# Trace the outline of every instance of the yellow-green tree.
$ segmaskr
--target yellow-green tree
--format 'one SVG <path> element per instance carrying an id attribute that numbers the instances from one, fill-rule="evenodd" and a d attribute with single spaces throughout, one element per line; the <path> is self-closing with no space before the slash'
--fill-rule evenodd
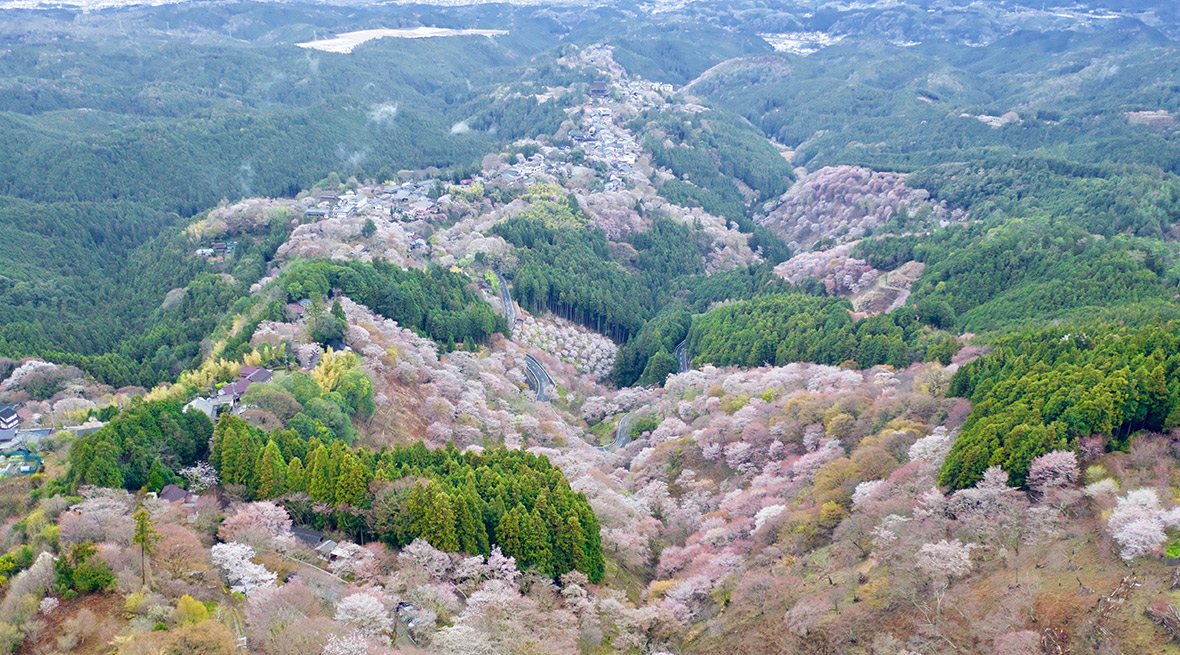
<path id="1" fill-rule="evenodd" d="M 459 548 L 459 541 L 455 529 L 455 516 L 449 496 L 439 489 L 433 496 L 429 511 L 423 523 L 424 530 L 421 536 L 436 548 L 445 552 L 457 552 Z"/>
<path id="2" fill-rule="evenodd" d="M 289 492 L 298 493 L 307 491 L 307 486 L 304 467 L 302 462 L 299 457 L 295 457 L 289 462 L 286 474 L 286 478 L 287 488 Z"/>
<path id="3" fill-rule="evenodd" d="M 209 613 L 204 604 L 196 600 L 189 595 L 185 594 L 178 601 L 175 616 L 177 624 L 184 625 L 196 624 L 209 619 Z"/>

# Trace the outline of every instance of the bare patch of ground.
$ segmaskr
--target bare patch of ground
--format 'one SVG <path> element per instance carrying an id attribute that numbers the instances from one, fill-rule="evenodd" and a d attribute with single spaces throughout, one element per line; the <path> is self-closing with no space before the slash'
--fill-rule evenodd
<path id="1" fill-rule="evenodd" d="M 918 280 L 925 268 L 925 263 L 911 261 L 894 270 L 880 276 L 872 286 L 857 294 L 851 298 L 855 311 L 859 314 L 868 315 L 878 313 L 888 313 L 904 305 L 910 295 L 912 285 Z"/>

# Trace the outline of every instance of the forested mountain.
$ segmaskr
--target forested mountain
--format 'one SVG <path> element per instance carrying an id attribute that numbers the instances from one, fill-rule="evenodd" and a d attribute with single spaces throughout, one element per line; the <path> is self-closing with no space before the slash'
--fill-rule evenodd
<path id="1" fill-rule="evenodd" d="M 1080 438 L 1106 439 L 1110 448 L 1124 447 L 1133 434 L 1142 430 L 1158 431 L 1177 422 L 1175 380 L 1178 361 L 1174 338 L 1174 322 L 1136 330 L 1117 329 L 1099 325 L 1075 333 L 1059 329 L 1037 334 L 1020 333 L 1006 337 L 991 355 L 966 366 L 952 378 L 949 393 L 971 398 L 974 412 L 964 425 L 964 433 L 949 452 L 939 481 L 954 488 L 963 488 L 979 480 L 992 462 L 1001 462 L 1015 483 L 1024 483 L 1032 460 L 1051 451 L 1077 449 Z"/>
<path id="2" fill-rule="evenodd" d="M 280 655 L 830 655 L 1037 655 L 1180 652 L 1180 448 L 1180 15 L 1170 2 L 997 0 L 601 2 L 224 2 L 39 4 L 34 0 L 0 1 L 0 469 L 0 651 L 34 655 Z"/>
<path id="3" fill-rule="evenodd" d="M 515 273 L 513 288 L 519 303 L 533 309 L 548 309 L 625 342 L 670 297 L 677 278 L 703 272 L 699 252 L 690 231 L 675 223 L 657 218 L 649 231 L 636 235 L 632 243 L 639 275 L 633 274 L 609 259 L 607 241 L 600 232 L 579 232 L 547 226 L 541 219 L 515 218 L 496 227 L 494 233 L 523 249 L 521 265 Z"/>
<path id="4" fill-rule="evenodd" d="M 452 349 L 456 343 L 485 343 L 493 333 L 506 331 L 507 327 L 502 316 L 496 315 L 489 306 L 465 288 L 466 278 L 435 266 L 425 271 L 407 270 L 381 262 L 369 265 L 352 262 L 338 265 L 317 261 L 288 269 L 280 283 L 291 303 L 312 296 L 322 296 L 334 289 L 386 316 L 399 318 L 400 323 Z M 320 342 L 343 337 L 342 324 L 339 330 Z"/>
<path id="5" fill-rule="evenodd" d="M 0 173 L 0 244 L 1 351 L 9 355 L 118 355 L 129 375 L 102 375 L 109 383 L 151 385 L 193 365 L 198 345 L 232 303 L 266 270 L 239 280 L 231 296 L 184 308 L 185 319 L 198 321 L 191 332 L 177 334 L 162 306 L 168 291 L 187 286 L 203 272 L 233 272 L 189 256 L 200 245 L 178 236 L 177 230 L 223 200 L 255 195 L 292 196 L 333 172 L 365 178 L 407 168 L 466 167 L 500 142 L 558 127 L 562 114 L 551 106 L 513 100 L 481 101 L 487 88 L 504 80 L 543 86 L 563 81 L 547 55 L 531 73 L 518 76 L 517 67 L 554 38 L 543 25 L 533 25 L 521 39 L 382 40 L 350 57 L 323 56 L 289 45 L 322 29 L 345 29 L 358 19 L 326 7 L 298 13 L 267 5 L 241 5 L 199 11 L 176 7 L 88 17 L 77 27 L 79 38 L 62 44 L 59 24 L 44 14 L 11 13 L 0 18 L 0 33 L 21 36 L 22 45 L 0 61 L 0 152 L 7 164 Z M 476 129 L 452 134 L 452 127 L 464 120 Z M 122 30 L 135 30 L 135 46 L 125 44 Z M 287 36 L 276 42 L 278 24 Z"/>

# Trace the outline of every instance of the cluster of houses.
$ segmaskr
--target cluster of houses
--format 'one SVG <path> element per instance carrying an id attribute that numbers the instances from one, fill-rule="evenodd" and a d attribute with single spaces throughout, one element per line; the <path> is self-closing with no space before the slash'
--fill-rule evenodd
<path id="1" fill-rule="evenodd" d="M 434 180 L 407 182 L 395 185 L 391 184 L 385 187 L 380 193 L 380 197 L 390 204 L 390 217 L 411 220 L 439 215 L 439 203 L 430 197 L 435 185 Z"/>
<path id="2" fill-rule="evenodd" d="M 480 184 L 502 184 L 528 186 L 538 181 L 573 179 L 578 167 L 569 161 L 569 153 L 577 149 L 584 153 L 587 160 L 605 165 L 607 174 L 602 190 L 606 192 L 624 191 L 631 186 L 630 181 L 643 174 L 635 170 L 643 149 L 637 139 L 619 123 L 615 104 L 621 102 L 623 112 L 670 109 L 667 101 L 675 92 L 671 85 L 639 80 L 596 81 L 589 88 L 589 100 L 582 109 L 582 125 L 567 132 L 572 143 L 558 147 L 544 146 L 526 159 L 518 156 L 495 171 L 473 176 L 449 187 L 464 190 Z M 414 173 L 402 171 L 397 181 L 338 193 L 327 193 L 303 199 L 306 216 L 313 218 L 341 218 L 357 216 L 399 222 L 409 229 L 409 254 L 421 256 L 430 252 L 429 242 L 407 224 L 419 221 L 436 222 L 444 219 L 452 197 L 447 194 L 436 197 L 439 182 L 434 179 L 409 179 Z M 299 308 L 288 306 L 295 318 L 303 313 Z"/>
<path id="3" fill-rule="evenodd" d="M 434 180 L 424 180 L 378 186 L 368 191 L 348 191 L 342 194 L 326 193 L 304 199 L 305 215 L 313 219 L 328 218 L 343 218 L 355 215 L 374 215 L 390 219 L 412 220 L 440 216 L 438 201 L 429 197 L 435 186 Z"/>
<path id="4" fill-rule="evenodd" d="M 652 82 L 645 80 L 627 80 L 621 83 L 621 90 L 625 101 L 635 109 L 641 112 L 655 108 L 658 100 L 660 106 L 675 93 L 675 88 L 672 84 Z"/>
<path id="5" fill-rule="evenodd" d="M 443 207 L 450 200 L 445 196 L 436 200 L 430 196 L 435 187 L 435 180 L 429 180 L 387 184 L 367 189 L 368 193 L 361 191 L 350 191 L 340 195 L 325 194 L 315 198 L 305 199 L 305 215 L 314 219 L 365 216 L 385 220 L 407 222 L 422 220 L 432 221 L 441 219 Z M 426 252 L 428 244 L 426 240 L 415 235 L 410 239 L 410 252 Z M 288 307 L 298 317 L 304 313 L 296 308 Z M 474 180 L 465 180 L 461 188 L 471 185 Z"/>
<path id="6" fill-rule="evenodd" d="M 326 193 L 314 198 L 305 199 L 305 216 L 315 219 L 326 218 L 343 218 L 351 216 L 368 208 L 370 204 L 370 199 L 366 194 L 359 192 L 349 192 L 341 196 L 331 193 Z"/>
<path id="7" fill-rule="evenodd" d="M 82 436 L 99 429 L 106 423 L 91 419 L 81 425 L 71 426 L 63 426 L 55 428 L 43 428 L 37 427 L 24 429 L 20 428 L 19 405 L 6 403 L 0 405 L 0 453 L 27 452 L 27 448 L 36 446 L 43 439 L 55 432 L 64 431 L 72 432 L 76 436 Z M 31 471 L 17 471 L 25 474 Z M 0 471 L 0 476 L 7 474 Z"/>
<path id="8" fill-rule="evenodd" d="M 559 179 L 570 179 L 573 175 L 573 167 L 565 161 L 565 154 L 570 148 L 563 149 L 551 147 L 544 147 L 537 153 L 525 160 L 514 163 L 496 177 L 508 183 L 521 183 L 527 185 L 543 174 Z"/>
<path id="9" fill-rule="evenodd" d="M 615 80 L 613 89 L 619 92 L 625 102 L 638 112 L 646 111 L 661 105 L 675 93 L 675 88 L 672 84 L 653 82 L 640 79 Z M 609 98 L 612 89 L 606 81 L 596 81 L 591 84 L 588 95 L 593 100 Z"/>
<path id="10" fill-rule="evenodd" d="M 586 154 L 589 159 L 605 163 L 611 172 L 603 190 L 609 192 L 618 191 L 626 188 L 626 178 L 634 173 L 634 166 L 641 150 L 635 138 L 625 131 L 613 129 L 613 113 L 610 108 L 604 107 L 587 106 L 584 111 L 582 129 L 570 131 L 569 135 Z"/>
<path id="11" fill-rule="evenodd" d="M 604 163 L 610 171 L 603 190 L 610 192 L 627 189 L 627 178 L 633 176 L 641 148 L 634 136 L 614 126 L 615 116 L 610 107 L 612 90 L 620 90 L 624 102 L 639 112 L 655 108 L 674 92 L 673 86 L 640 80 L 628 80 L 611 87 L 604 81 L 593 82 L 590 89 L 590 102 L 584 107 L 582 127 L 568 132 L 574 146 L 543 147 L 529 158 L 515 161 L 487 177 L 476 175 L 453 186 L 461 190 L 493 181 L 526 186 L 547 176 L 560 180 L 574 177 L 574 166 L 567 161 L 568 152 L 581 149 L 589 160 Z M 328 193 L 303 199 L 306 216 L 313 218 L 342 218 L 356 215 L 378 217 L 401 222 L 436 221 L 443 218 L 450 199 L 446 194 L 435 199 L 436 183 L 435 179 L 407 180 L 399 181 L 340 194 Z M 428 245 L 424 238 L 413 237 L 410 244 L 411 252 L 425 250 Z"/>
<path id="12" fill-rule="evenodd" d="M 212 420 L 216 421 L 218 414 L 227 408 L 232 410 L 239 405 L 242 397 L 252 384 L 269 382 L 273 376 L 273 372 L 265 368 L 250 366 L 243 366 L 236 380 L 217 389 L 215 393 L 197 398 L 185 405 L 184 410 L 195 409 L 204 413 Z"/>

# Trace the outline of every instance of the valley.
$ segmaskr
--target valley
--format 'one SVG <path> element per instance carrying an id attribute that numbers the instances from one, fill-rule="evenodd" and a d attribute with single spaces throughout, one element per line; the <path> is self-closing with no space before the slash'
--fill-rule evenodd
<path id="1" fill-rule="evenodd" d="M 8 159 L 0 184 L 0 649 L 25 654 L 560 655 L 875 655 L 1180 653 L 1180 476 L 1180 296 L 1179 23 L 1170 5 L 984 3 L 534 3 L 171 3 L 0 10 L 0 147 Z"/>

